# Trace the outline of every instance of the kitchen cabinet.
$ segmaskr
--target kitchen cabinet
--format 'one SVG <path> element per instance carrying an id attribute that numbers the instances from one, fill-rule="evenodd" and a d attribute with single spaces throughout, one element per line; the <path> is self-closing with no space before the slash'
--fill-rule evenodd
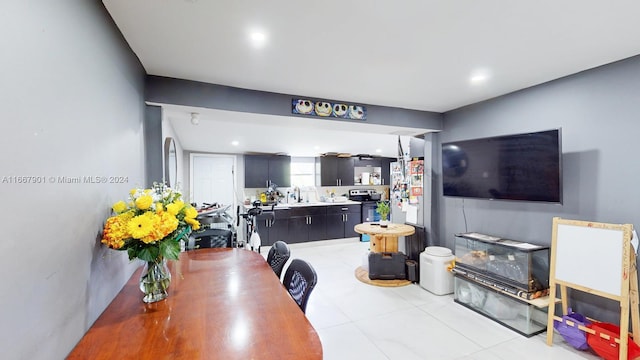
<path id="1" fill-rule="evenodd" d="M 354 170 L 356 181 L 356 185 L 359 185 L 358 180 L 362 173 L 368 173 L 372 176 L 376 176 L 377 177 L 364 185 L 374 184 L 375 185 L 390 185 L 390 164 L 397 159 L 384 157 L 377 157 L 369 159 L 364 159 L 356 158 L 354 161 Z M 365 181 L 363 178 L 361 181 Z"/>
<path id="2" fill-rule="evenodd" d="M 287 235 L 288 243 L 296 243 L 326 239 L 326 206 L 305 206 L 301 207 L 291 208 L 288 212 L 289 216 L 288 223 L 288 233 Z"/>
<path id="3" fill-rule="evenodd" d="M 344 238 L 351 237 L 359 237 L 360 235 L 354 229 L 357 224 L 361 223 L 361 212 L 360 205 L 352 205 L 354 208 L 349 207 L 349 212 L 345 213 L 344 230 Z"/>
<path id="4" fill-rule="evenodd" d="M 354 186 L 354 158 L 344 158 L 338 157 L 326 156 L 320 158 L 320 164 L 321 182 L 320 186 Z"/>
<path id="5" fill-rule="evenodd" d="M 376 157 L 374 158 L 354 158 L 354 185 L 362 185 L 366 186 L 373 185 L 382 185 L 381 176 L 381 158 Z"/>
<path id="6" fill-rule="evenodd" d="M 390 168 L 391 161 L 392 162 L 398 161 L 396 159 L 392 158 L 380 158 L 381 174 L 381 185 L 391 185 Z"/>
<path id="7" fill-rule="evenodd" d="M 291 176 L 290 171 L 291 165 L 291 157 L 289 156 L 279 155 L 281 156 L 272 156 L 269 160 L 269 180 L 274 183 L 281 187 L 291 187 Z"/>
<path id="8" fill-rule="evenodd" d="M 288 215 L 286 210 L 275 210 L 272 212 L 264 212 L 256 217 L 257 229 L 260 236 L 261 246 L 270 246 L 274 243 L 279 240 L 285 241 L 288 235 Z"/>
<path id="9" fill-rule="evenodd" d="M 327 207 L 326 224 L 326 235 L 327 239 L 334 239 L 352 237 L 356 237 L 360 235 L 354 231 L 354 227 L 361 222 L 361 207 L 358 203 L 351 205 L 335 205 Z"/>
<path id="10" fill-rule="evenodd" d="M 245 181 L 245 188 L 266 188 L 272 183 L 276 184 L 280 187 L 291 187 L 290 176 L 290 164 L 291 160 L 290 156 L 268 155 L 244 155 Z"/>
<path id="11" fill-rule="evenodd" d="M 343 204 L 341 205 L 308 205 L 277 208 L 272 211 L 265 211 L 260 215 L 256 217 L 257 229 L 261 239 L 261 246 L 270 246 L 277 241 L 281 240 L 287 243 L 298 243 L 321 240 L 355 237 L 360 236 L 355 232 L 354 227 L 361 222 L 361 204 Z"/>
<path id="12" fill-rule="evenodd" d="M 375 158 L 368 158 L 370 159 L 362 158 L 364 159 L 356 158 L 354 160 L 354 166 L 357 167 L 380 167 L 381 165 L 381 158 L 373 157 Z"/>

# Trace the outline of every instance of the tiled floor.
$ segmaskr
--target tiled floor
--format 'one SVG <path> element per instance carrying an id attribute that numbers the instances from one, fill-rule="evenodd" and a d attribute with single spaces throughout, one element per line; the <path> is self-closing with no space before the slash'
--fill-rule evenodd
<path id="1" fill-rule="evenodd" d="M 396 359 L 400 360 L 423 359 L 443 360 L 450 359 L 464 360 L 515 359 L 519 360 L 540 359 L 600 359 L 589 351 L 574 350 L 556 333 L 553 346 L 546 346 L 546 332 L 528 339 L 454 302 L 452 295 L 437 296 L 415 284 L 393 288 L 368 285 L 357 280 L 354 275 L 355 269 L 362 264 L 369 245 L 353 238 L 306 244 L 290 244 L 292 257 L 308 260 L 315 268 L 319 278 L 318 283 L 309 301 L 306 314 L 320 336 L 325 360 L 352 359 Z M 264 257 L 269 248 L 262 248 Z"/>

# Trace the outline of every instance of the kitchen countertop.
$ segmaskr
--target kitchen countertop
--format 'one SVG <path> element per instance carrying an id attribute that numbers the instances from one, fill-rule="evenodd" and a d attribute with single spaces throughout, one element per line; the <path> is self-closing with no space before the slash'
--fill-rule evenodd
<path id="1" fill-rule="evenodd" d="M 302 207 L 325 206 L 333 206 L 362 204 L 358 201 L 346 200 L 347 201 L 335 202 L 311 202 L 307 203 L 307 202 L 283 204 L 278 204 L 273 207 L 274 210 L 295 208 Z M 262 208 L 264 210 L 271 210 L 272 206 L 270 204 L 269 206 L 263 205 Z M 249 209 L 253 207 L 252 205 L 244 205 L 245 209 Z"/>

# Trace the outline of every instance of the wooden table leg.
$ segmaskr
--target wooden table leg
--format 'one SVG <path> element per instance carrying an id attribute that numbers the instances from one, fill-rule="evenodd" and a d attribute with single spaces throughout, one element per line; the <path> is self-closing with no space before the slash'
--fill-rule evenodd
<path id="1" fill-rule="evenodd" d="M 385 252 L 391 252 L 393 253 L 398 252 L 398 240 L 397 236 L 385 236 L 385 240 L 384 238 L 385 244 Z"/>
<path id="2" fill-rule="evenodd" d="M 380 234 L 374 234 L 376 235 L 371 235 L 370 239 L 371 243 L 370 250 L 372 252 L 384 252 L 384 246 L 385 242 L 384 240 L 384 236 Z"/>
<path id="3" fill-rule="evenodd" d="M 398 236 L 377 234 L 375 235 L 371 235 L 371 241 L 370 252 L 398 252 Z"/>

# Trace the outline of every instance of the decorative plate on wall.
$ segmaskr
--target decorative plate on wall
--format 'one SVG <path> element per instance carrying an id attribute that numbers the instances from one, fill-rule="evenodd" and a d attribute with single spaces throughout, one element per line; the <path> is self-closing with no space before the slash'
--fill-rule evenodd
<path id="1" fill-rule="evenodd" d="M 316 101 L 308 99 L 293 98 L 292 101 L 292 114 L 308 115 L 322 117 L 331 117 L 358 120 L 366 120 L 366 107 L 359 105 L 340 103 L 333 103 L 325 101 Z"/>

